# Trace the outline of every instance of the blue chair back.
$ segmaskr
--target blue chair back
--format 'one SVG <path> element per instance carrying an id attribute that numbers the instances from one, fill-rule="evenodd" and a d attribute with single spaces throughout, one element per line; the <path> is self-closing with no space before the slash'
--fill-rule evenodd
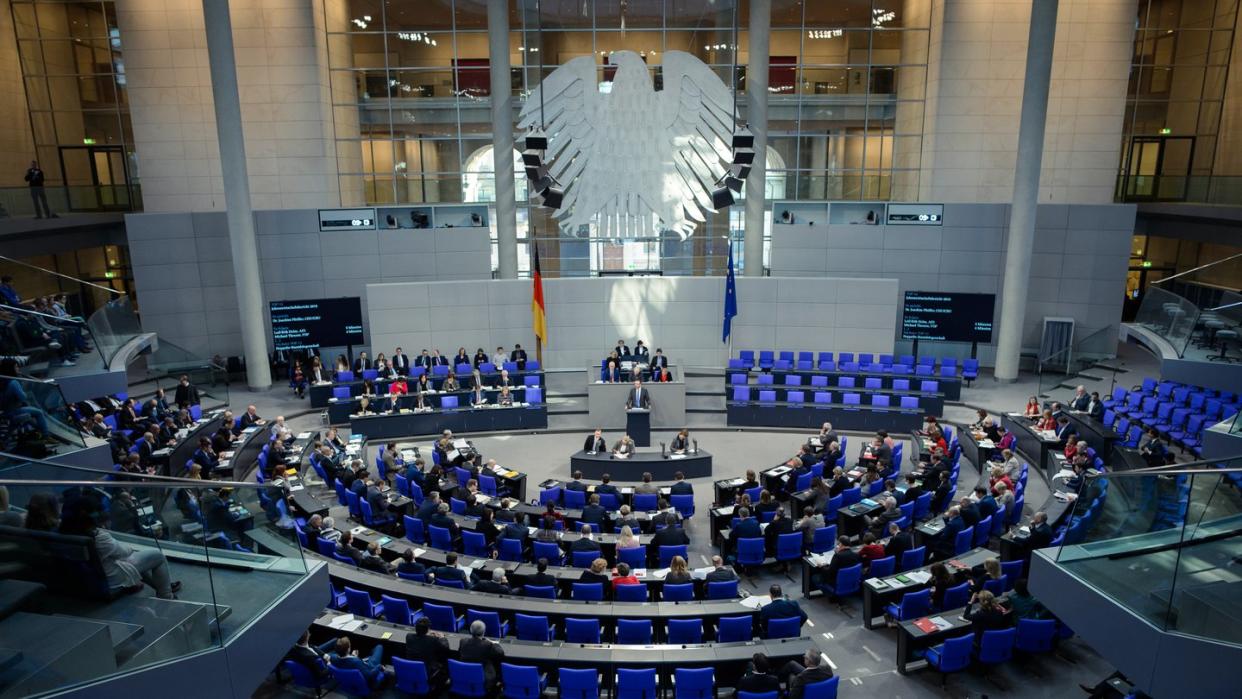
<path id="1" fill-rule="evenodd" d="M 564 558 L 561 548 L 557 542 L 543 541 L 535 541 L 533 544 L 533 557 L 536 561 L 541 558 L 546 558 L 550 565 L 554 565 L 558 566 L 562 565 Z"/>
<path id="2" fill-rule="evenodd" d="M 432 691 L 429 681 L 425 665 L 422 661 L 409 660 L 393 655 L 392 662 L 395 674 L 395 687 L 404 693 L 416 696 L 425 696 L 430 695 Z"/>
<path id="3" fill-rule="evenodd" d="M 713 667 L 694 669 L 678 668 L 674 670 L 675 688 L 674 699 L 715 699 L 714 671 Z"/>
<path id="4" fill-rule="evenodd" d="M 978 661 L 985 664 L 997 664 L 1006 662 L 1012 659 L 1013 652 L 1017 631 L 1016 627 L 1008 629 L 985 631 L 980 640 L 977 655 Z"/>
<path id="5" fill-rule="evenodd" d="M 658 495 L 653 493 L 650 494 L 636 493 L 633 496 L 633 506 L 635 511 L 652 511 L 657 509 L 658 505 Z"/>
<path id="6" fill-rule="evenodd" d="M 873 560 L 868 570 L 867 578 L 879 578 L 886 577 L 893 574 L 896 568 L 896 560 L 894 556 L 889 556 Z"/>
<path id="7" fill-rule="evenodd" d="M 801 617 L 787 617 L 785 618 L 770 619 L 767 624 L 765 638 L 771 639 L 782 638 L 795 638 L 800 636 L 800 632 L 802 621 Z"/>
<path id="8" fill-rule="evenodd" d="M 506 635 L 508 625 L 501 622 L 498 611 L 467 609 L 465 624 L 467 628 L 475 621 L 480 621 L 484 622 L 486 628 L 485 635 L 494 638 L 500 638 Z"/>
<path id="9" fill-rule="evenodd" d="M 814 529 L 811 551 L 814 553 L 824 553 L 831 550 L 835 547 L 837 535 L 836 525 L 834 524 Z"/>
<path id="10" fill-rule="evenodd" d="M 600 622 L 598 618 L 565 618 L 565 635 L 567 643 L 577 643 L 596 644 L 600 643 Z"/>
<path id="11" fill-rule="evenodd" d="M 647 645 L 652 643 L 652 621 L 648 619 L 621 619 L 617 621 L 616 642 L 623 645 Z"/>
<path id="12" fill-rule="evenodd" d="M 556 588 L 553 586 L 528 586 L 523 586 L 523 594 L 528 597 L 547 599 L 556 599 Z"/>
<path id="13" fill-rule="evenodd" d="M 523 543 L 520 539 L 502 538 L 499 540 L 498 559 L 510 562 L 523 562 Z"/>
<path id="14" fill-rule="evenodd" d="M 350 696 L 365 697 L 370 696 L 371 690 L 362 672 L 356 669 L 342 669 L 330 665 L 328 668 L 337 684 L 336 691 Z"/>
<path id="15" fill-rule="evenodd" d="M 1048 652 L 1052 650 L 1057 624 L 1056 620 L 1018 619 L 1014 644 L 1016 649 L 1025 653 L 1039 653 Z"/>
<path id="16" fill-rule="evenodd" d="M 558 692 L 560 699 L 599 699 L 599 675 L 597 670 L 593 668 L 583 669 L 558 668 Z"/>
<path id="17" fill-rule="evenodd" d="M 688 545 L 676 545 L 672 546 L 660 546 L 658 553 L 658 567 L 664 568 L 669 566 L 673 557 L 678 556 L 688 560 Z"/>
<path id="18" fill-rule="evenodd" d="M 964 670 L 970 665 L 974 638 L 973 634 L 968 634 L 956 638 L 946 639 L 944 643 L 936 649 L 936 653 L 927 655 L 928 662 L 933 667 L 943 673 L 956 672 Z"/>
<path id="19" fill-rule="evenodd" d="M 711 600 L 720 599 L 733 599 L 739 597 L 738 584 L 736 579 L 731 581 L 708 582 L 707 587 L 707 599 Z"/>
<path id="20" fill-rule="evenodd" d="M 753 538 L 742 538 L 737 541 L 737 563 L 744 565 L 749 565 L 760 566 L 764 563 L 765 557 L 765 540 L 761 537 Z"/>
<path id="21" fill-rule="evenodd" d="M 615 586 L 614 595 L 614 600 L 624 602 L 646 602 L 648 598 L 648 589 L 646 583 L 640 583 L 636 584 L 628 584 Z"/>
<path id="22" fill-rule="evenodd" d="M 690 518 L 695 514 L 694 499 L 694 494 L 674 494 L 669 497 L 670 504 L 685 520 Z"/>
<path id="23" fill-rule="evenodd" d="M 422 611 L 431 624 L 431 628 L 438 631 L 452 633 L 458 631 L 462 625 L 462 620 L 456 616 L 453 608 L 449 605 L 442 605 L 429 602 L 423 602 Z"/>
<path id="24" fill-rule="evenodd" d="M 289 674 L 294 685 L 300 687 L 315 690 L 317 694 L 322 687 L 327 681 L 316 678 L 307 667 L 293 660 L 285 660 L 282 666 Z M 326 669 L 320 660 L 319 666 Z"/>
<path id="25" fill-rule="evenodd" d="M 971 587 L 969 581 L 948 589 L 945 593 L 942 604 L 942 609 L 949 610 L 964 607 L 969 601 L 971 593 Z"/>
<path id="26" fill-rule="evenodd" d="M 777 536 L 776 547 L 776 557 L 778 561 L 788 561 L 797 560 L 801 558 L 803 554 L 803 545 L 805 538 L 803 532 L 799 531 L 783 534 Z"/>
<path id="27" fill-rule="evenodd" d="M 924 564 L 926 553 L 926 546 L 921 546 L 903 552 L 900 564 L 900 570 L 905 571 L 920 567 Z"/>
<path id="28" fill-rule="evenodd" d="M 432 525 L 428 525 L 431 546 L 439 549 L 451 551 L 454 550 L 452 539 L 452 535 L 449 529 Z"/>
<path id="29" fill-rule="evenodd" d="M 485 697 L 487 691 L 482 663 L 464 662 L 448 659 L 449 671 L 449 681 L 454 695 L 468 697 Z"/>
<path id="30" fill-rule="evenodd" d="M 571 599 L 577 600 L 594 601 L 602 601 L 604 596 L 603 583 L 588 583 L 574 582 L 572 585 Z"/>
<path id="31" fill-rule="evenodd" d="M 483 534 L 474 531 L 464 530 L 461 533 L 463 545 L 463 550 L 466 555 L 481 557 L 486 557 L 490 556 L 490 549 Z"/>
<path id="32" fill-rule="evenodd" d="M 718 643 L 750 641 L 753 637 L 753 618 L 749 616 L 737 616 L 733 617 L 721 617 L 717 622 L 717 636 L 716 640 Z"/>
<path id="33" fill-rule="evenodd" d="M 573 551 L 571 562 L 573 567 L 582 568 L 589 568 L 594 560 L 600 556 L 600 551 Z"/>
<path id="34" fill-rule="evenodd" d="M 931 611 L 931 589 L 925 589 L 904 594 L 898 608 L 897 618 L 902 621 L 926 616 Z"/>
<path id="35" fill-rule="evenodd" d="M 633 548 L 618 549 L 617 556 L 618 562 L 622 562 L 627 564 L 633 569 L 644 568 L 646 564 L 646 559 L 647 555 L 645 546 L 641 546 Z"/>
<path id="36" fill-rule="evenodd" d="M 584 508 L 586 504 L 586 491 L 566 489 L 563 492 L 564 507 L 568 509 L 575 509 L 580 510 Z"/>
<path id="37" fill-rule="evenodd" d="M 861 589 L 863 570 L 862 563 L 838 570 L 835 583 L 830 585 L 826 584 L 822 586 L 824 590 L 838 597 L 842 597 L 858 593 Z"/>
<path id="38" fill-rule="evenodd" d="M 681 583 L 679 584 L 664 584 L 662 592 L 662 600 L 667 602 L 694 601 L 694 583 Z"/>
<path id="39" fill-rule="evenodd" d="M 622 668 L 617 670 L 617 684 L 615 690 L 615 699 L 654 699 L 657 695 L 657 677 L 655 668 L 633 669 Z"/>
<path id="40" fill-rule="evenodd" d="M 501 663 L 501 677 L 503 685 L 503 696 L 507 699 L 537 699 L 542 696 L 547 683 L 546 675 L 542 675 L 536 666 L 515 665 L 508 663 Z"/>
<path id="41" fill-rule="evenodd" d="M 967 527 L 956 535 L 954 549 L 954 555 L 961 555 L 970 549 L 974 536 L 974 527 Z"/>

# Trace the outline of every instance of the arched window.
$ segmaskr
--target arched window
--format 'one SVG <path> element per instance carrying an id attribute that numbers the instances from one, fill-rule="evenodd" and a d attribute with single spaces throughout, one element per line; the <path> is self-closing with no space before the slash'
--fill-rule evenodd
<path id="1" fill-rule="evenodd" d="M 487 145 L 476 150 L 467 157 L 463 168 L 462 179 L 462 201 L 469 203 L 495 201 L 495 188 L 493 146 Z M 525 201 L 527 197 L 526 180 L 520 153 L 515 150 L 513 154 L 515 179 L 516 197 L 517 201 Z"/>

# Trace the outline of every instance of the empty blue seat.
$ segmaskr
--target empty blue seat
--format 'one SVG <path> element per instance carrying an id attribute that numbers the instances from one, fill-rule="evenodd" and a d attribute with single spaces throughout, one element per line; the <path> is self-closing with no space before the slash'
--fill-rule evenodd
<path id="1" fill-rule="evenodd" d="M 731 599 L 739 597 L 738 580 L 720 581 L 707 583 L 707 599 L 711 600 L 718 599 Z"/>
<path id="2" fill-rule="evenodd" d="M 857 406 L 861 405 L 861 398 L 860 394 L 854 393 L 844 393 L 842 401 L 844 405 L 850 405 Z"/>
<path id="3" fill-rule="evenodd" d="M 979 645 L 976 657 L 979 662 L 989 665 L 1007 662 L 1012 659 L 1013 652 L 1017 631 L 1016 627 L 1006 629 L 985 631 L 980 639 Z"/>
<path id="4" fill-rule="evenodd" d="M 819 404 L 828 404 L 832 402 L 832 394 L 828 392 L 815 392 L 813 398 L 813 402 Z"/>
<path id="5" fill-rule="evenodd" d="M 1026 653 L 1039 653 L 1048 652 L 1052 650 L 1057 628 L 1057 620 L 1018 619 L 1014 647 L 1018 651 Z"/>
<path id="6" fill-rule="evenodd" d="M 350 386 L 334 386 L 332 392 L 332 397 L 337 400 L 348 400 L 351 396 Z"/>
<path id="7" fill-rule="evenodd" d="M 670 619 L 667 623 L 667 644 L 697 644 L 702 643 L 703 635 L 703 619 Z"/>
<path id="8" fill-rule="evenodd" d="M 671 563 L 673 556 L 679 556 L 688 561 L 688 545 L 660 546 L 658 552 L 658 568 L 667 568 Z"/>
<path id="9" fill-rule="evenodd" d="M 392 661 L 394 672 L 394 686 L 399 690 L 407 694 L 415 696 L 428 696 L 433 692 L 424 662 L 416 660 L 408 660 L 393 654 Z"/>
<path id="10" fill-rule="evenodd" d="M 422 612 L 411 610 L 408 601 L 403 598 L 394 597 L 386 594 L 381 594 L 381 603 L 384 618 L 396 624 L 412 625 L 422 617 Z"/>
<path id="11" fill-rule="evenodd" d="M 903 552 L 900 564 L 900 571 L 906 571 L 923 566 L 925 561 L 926 549 L 925 545 Z"/>
<path id="12" fill-rule="evenodd" d="M 379 618 L 384 610 L 382 602 L 376 603 L 370 597 L 369 592 L 345 586 L 344 590 L 346 601 L 346 609 L 354 615 L 369 618 Z"/>
<path id="13" fill-rule="evenodd" d="M 449 659 L 448 661 L 450 686 L 454 695 L 466 697 L 486 697 L 488 689 L 486 685 L 483 667 L 481 663 L 465 662 Z"/>
<path id="14" fill-rule="evenodd" d="M 615 691 L 615 699 L 654 699 L 657 695 L 657 677 L 655 668 L 633 669 L 623 668 L 617 670 L 617 681 Z"/>
<path id="15" fill-rule="evenodd" d="M 874 377 L 869 377 L 864 379 L 864 389 L 877 390 L 882 388 L 882 383 L 880 378 Z"/>
<path id="16" fill-rule="evenodd" d="M 507 699 L 537 699 L 542 696 L 547 687 L 548 679 L 546 673 L 540 673 L 535 666 L 529 666 L 501 663 L 501 677 L 503 689 L 503 696 Z"/>
<path id="17" fill-rule="evenodd" d="M 801 405 L 805 403 L 805 393 L 802 391 L 788 391 L 786 395 L 786 403 L 793 405 Z"/>
<path id="18" fill-rule="evenodd" d="M 604 597 L 603 583 L 587 583 L 575 582 L 572 585 L 571 598 L 575 600 L 596 601 L 602 601 Z"/>
<path id="19" fill-rule="evenodd" d="M 598 644 L 601 639 L 600 622 L 598 618 L 565 618 L 565 630 L 566 642 L 575 643 Z"/>
<path id="20" fill-rule="evenodd" d="M 714 669 L 709 667 L 697 669 L 678 668 L 674 670 L 674 699 L 715 699 Z"/>
<path id="21" fill-rule="evenodd" d="M 694 583 L 681 583 L 679 584 L 664 584 L 662 591 L 662 600 L 667 602 L 694 601 Z"/>
<path id="22" fill-rule="evenodd" d="M 738 539 L 736 559 L 737 563 L 744 566 L 761 566 L 765 560 L 765 540 L 761 537 L 745 538 Z"/>
<path id="23" fill-rule="evenodd" d="M 553 640 L 555 628 L 549 621 L 548 616 L 517 613 L 515 619 L 516 636 L 521 640 L 544 642 L 549 642 Z"/>
<path id="24" fill-rule="evenodd" d="M 765 630 L 765 638 L 769 639 L 786 638 L 795 638 L 801 635 L 802 618 L 796 616 L 791 617 L 770 619 Z"/>
<path id="25" fill-rule="evenodd" d="M 370 696 L 371 691 L 366 678 L 360 670 L 354 669 L 345 669 L 329 665 L 328 669 L 336 683 L 335 690 L 348 696 L 365 697 Z"/>
<path id="26" fill-rule="evenodd" d="M 867 578 L 883 578 L 896 573 L 896 560 L 895 556 L 887 556 L 882 558 L 876 559 L 871 561 L 867 574 Z"/>
<path id="27" fill-rule="evenodd" d="M 432 629 L 443 632 L 455 633 L 463 628 L 464 618 L 456 615 L 452 606 L 436 604 L 431 602 L 424 602 L 422 608 L 423 613 L 429 621 Z"/>
<path id="28" fill-rule="evenodd" d="M 961 672 L 970 666 L 974 635 L 969 633 L 963 636 L 947 639 L 943 643 L 924 650 L 922 654 L 929 666 L 941 673 L 943 686 L 948 673 Z"/>
<path id="29" fill-rule="evenodd" d="M 890 396 L 886 394 L 871 394 L 871 405 L 874 407 L 881 407 L 885 408 L 890 407 Z"/>
<path id="30" fill-rule="evenodd" d="M 836 581 L 821 583 L 821 590 L 831 598 L 837 599 L 859 593 L 861 589 L 862 573 L 862 563 L 837 570 Z"/>
<path id="31" fill-rule="evenodd" d="M 761 390 L 759 393 L 759 403 L 775 403 L 776 399 L 776 392 L 773 390 Z"/>
<path id="32" fill-rule="evenodd" d="M 784 384 L 787 386 L 801 386 L 803 382 L 802 380 L 802 376 L 797 374 L 787 374 L 784 378 Z"/>
<path id="33" fill-rule="evenodd" d="M 619 619 L 617 623 L 616 636 L 616 643 L 624 645 L 648 645 L 652 643 L 652 621 L 648 619 Z"/>
<path id="34" fill-rule="evenodd" d="M 971 587 L 970 582 L 964 582 L 945 591 L 941 608 L 943 610 L 950 610 L 964 607 L 969 601 L 971 594 Z"/>
<path id="35" fill-rule="evenodd" d="M 828 377 L 821 374 L 817 374 L 810 377 L 810 386 L 815 387 L 828 387 Z"/>
<path id="36" fill-rule="evenodd" d="M 646 583 L 640 583 L 636 584 L 631 584 L 617 585 L 614 590 L 614 600 L 624 602 L 646 602 L 648 599 L 648 589 Z"/>
<path id="37" fill-rule="evenodd" d="M 600 679 L 598 671 L 592 668 L 584 669 L 562 668 L 558 668 L 558 696 L 562 699 L 598 699 L 600 695 Z"/>
<path id="38" fill-rule="evenodd" d="M 445 395 L 440 397 L 440 405 L 441 409 L 448 410 L 455 409 L 459 407 L 458 397 L 451 395 Z"/>
<path id="39" fill-rule="evenodd" d="M 837 387 L 842 388 L 856 388 L 856 381 L 855 377 L 847 376 L 840 376 L 837 380 Z"/>
<path id="40" fill-rule="evenodd" d="M 924 589 L 918 591 L 905 593 L 898 604 L 888 604 L 885 609 L 888 615 L 900 622 L 925 616 L 931 611 L 931 589 Z"/>

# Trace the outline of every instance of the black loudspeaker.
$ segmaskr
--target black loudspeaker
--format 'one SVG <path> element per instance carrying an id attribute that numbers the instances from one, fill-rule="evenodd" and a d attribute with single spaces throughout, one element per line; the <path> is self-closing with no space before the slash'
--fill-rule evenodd
<path id="1" fill-rule="evenodd" d="M 741 192 L 743 186 L 744 180 L 731 176 L 727 176 L 724 181 L 727 188 L 739 193 Z"/>
<path id="2" fill-rule="evenodd" d="M 755 154 L 753 148 L 742 148 L 740 149 L 735 149 L 733 155 L 733 164 L 750 164 L 754 162 Z"/>
<path id="3" fill-rule="evenodd" d="M 745 148 L 754 148 L 754 136 L 749 130 L 743 129 L 732 136 L 732 146 L 734 149 Z"/>
<path id="4" fill-rule="evenodd" d="M 538 167 L 542 165 L 542 157 L 540 152 L 535 150 L 527 149 L 522 154 L 523 164 L 528 167 Z"/>
<path id="5" fill-rule="evenodd" d="M 525 148 L 529 150 L 546 150 L 548 147 L 548 140 L 545 134 L 537 133 L 531 133 L 526 136 L 525 141 Z"/>
<path id="6" fill-rule="evenodd" d="M 556 184 L 556 181 L 551 177 L 545 175 L 537 180 L 533 180 L 531 185 L 535 192 L 539 194 L 542 194 Z"/>
<path id="7" fill-rule="evenodd" d="M 751 167 L 749 164 L 738 164 L 734 163 L 729 169 L 729 175 L 734 178 L 744 180 L 748 178 Z"/>
<path id="8" fill-rule="evenodd" d="M 563 190 L 555 187 L 550 187 L 541 193 L 542 201 L 543 206 L 554 209 L 560 208 L 564 195 Z"/>
<path id="9" fill-rule="evenodd" d="M 546 167 L 539 166 L 537 167 L 525 167 L 526 175 L 529 180 L 535 181 L 548 176 L 548 171 Z"/>
<path id="10" fill-rule="evenodd" d="M 717 210 L 731 206 L 735 201 L 732 191 L 727 186 L 716 189 L 712 191 L 712 199 L 713 207 Z"/>

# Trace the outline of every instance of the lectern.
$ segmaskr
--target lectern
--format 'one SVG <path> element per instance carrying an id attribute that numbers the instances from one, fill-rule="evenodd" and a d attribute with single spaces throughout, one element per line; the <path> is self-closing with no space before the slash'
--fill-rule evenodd
<path id="1" fill-rule="evenodd" d="M 650 433 L 650 409 L 632 408 L 626 410 L 626 429 L 627 433 L 638 447 L 647 447 L 651 446 Z"/>

